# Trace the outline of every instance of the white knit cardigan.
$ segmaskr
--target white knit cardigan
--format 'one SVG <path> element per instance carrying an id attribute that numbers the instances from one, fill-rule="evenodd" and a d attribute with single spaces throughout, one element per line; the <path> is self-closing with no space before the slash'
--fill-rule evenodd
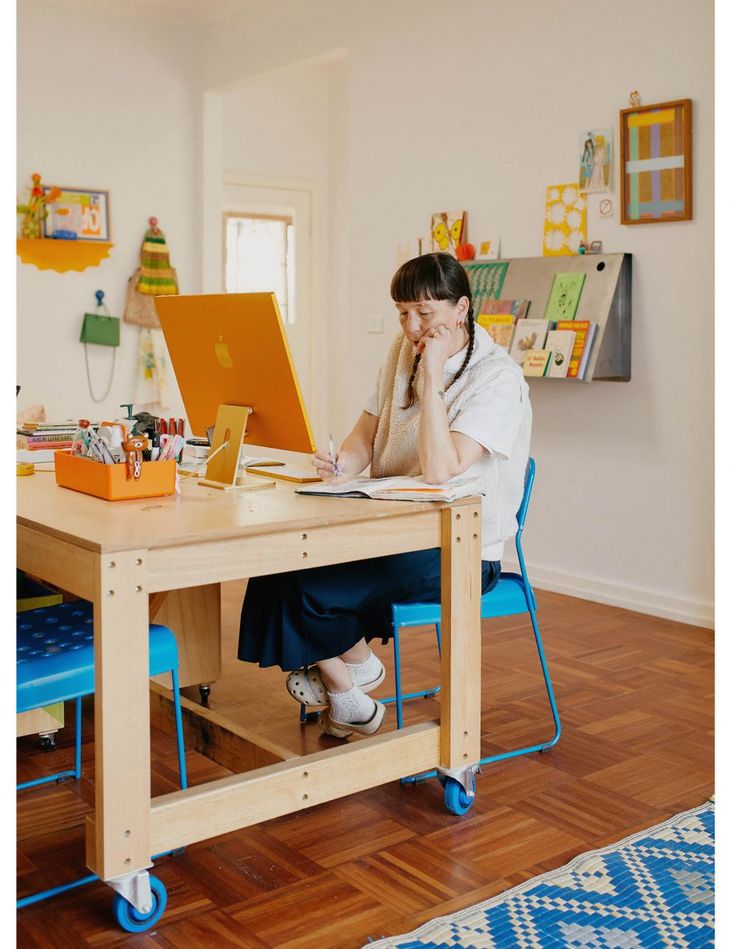
<path id="1" fill-rule="evenodd" d="M 378 388 L 378 406 L 379 420 L 373 448 L 370 477 L 421 476 L 418 443 L 419 424 L 424 388 L 424 377 L 421 360 L 414 382 L 415 403 L 404 410 L 415 353 L 412 346 L 400 331 L 394 339 L 380 374 Z M 501 466 L 510 464 L 507 460 L 485 451 L 477 462 L 461 477 L 476 476 L 483 478 L 485 492 L 482 502 L 482 546 L 484 559 L 500 559 L 504 541 L 515 534 L 517 527 L 515 514 L 521 501 L 526 458 L 514 460 L 514 467 L 521 470 L 521 477 L 503 477 Z M 528 388 L 520 368 L 503 349 L 492 343 L 489 349 L 476 344 L 470 362 L 459 379 L 449 385 L 444 396 L 450 428 L 469 398 L 481 389 L 491 389 L 499 373 L 511 372 L 518 378 L 520 398 L 528 401 Z"/>

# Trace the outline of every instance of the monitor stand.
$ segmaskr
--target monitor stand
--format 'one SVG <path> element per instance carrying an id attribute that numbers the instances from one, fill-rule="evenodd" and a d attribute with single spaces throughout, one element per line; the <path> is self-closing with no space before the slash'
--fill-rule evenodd
<path id="1" fill-rule="evenodd" d="M 214 432 L 211 442 L 211 451 L 204 478 L 197 479 L 200 486 L 225 490 L 257 490 L 274 486 L 275 482 L 259 478 L 237 483 L 240 453 L 247 427 L 248 418 L 253 410 L 248 406 L 219 405 Z"/>

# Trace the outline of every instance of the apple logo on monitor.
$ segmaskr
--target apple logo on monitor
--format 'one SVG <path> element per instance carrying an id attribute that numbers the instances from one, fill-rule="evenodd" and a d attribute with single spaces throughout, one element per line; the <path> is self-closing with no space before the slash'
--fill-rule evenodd
<path id="1" fill-rule="evenodd" d="M 221 335 L 218 340 L 214 345 L 215 354 L 220 365 L 225 369 L 232 369 L 234 364 L 232 359 L 229 353 L 228 344 L 224 342 Z"/>

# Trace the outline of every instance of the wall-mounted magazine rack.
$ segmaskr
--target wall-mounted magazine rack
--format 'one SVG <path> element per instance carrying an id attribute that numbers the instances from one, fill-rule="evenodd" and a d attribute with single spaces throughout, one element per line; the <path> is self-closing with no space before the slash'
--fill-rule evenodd
<path id="1" fill-rule="evenodd" d="M 586 276 L 575 318 L 597 322 L 598 330 L 587 365 L 584 379 L 567 381 L 630 381 L 631 374 L 632 258 L 631 253 L 615 253 L 506 259 L 499 261 L 473 261 L 468 263 L 472 287 L 478 281 L 483 281 L 485 268 L 490 272 L 500 264 L 508 264 L 497 295 L 500 299 L 530 299 L 529 318 L 543 318 L 555 275 L 564 272 L 584 272 Z"/>

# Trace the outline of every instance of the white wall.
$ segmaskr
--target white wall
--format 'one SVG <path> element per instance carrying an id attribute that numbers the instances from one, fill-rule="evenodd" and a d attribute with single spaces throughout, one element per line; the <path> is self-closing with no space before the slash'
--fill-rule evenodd
<path id="1" fill-rule="evenodd" d="M 201 250 L 196 174 L 200 157 L 201 62 L 199 34 L 181 26 L 123 16 L 105 16 L 35 0 L 23 0 L 18 9 L 18 198 L 24 198 L 31 173 L 38 171 L 48 183 L 109 190 L 113 249 L 102 265 L 80 272 L 58 273 L 18 262 L 18 381 L 22 386 L 18 407 L 40 401 L 51 418 L 120 416 L 119 403 L 133 400 L 139 328 L 123 324 L 113 386 L 109 398 L 98 407 L 88 395 L 83 347 L 78 342 L 82 313 L 95 308 L 94 290 L 103 288 L 111 313 L 122 316 L 127 279 L 138 264 L 140 246 L 150 215 L 157 216 L 165 233 L 182 292 L 199 290 Z M 104 390 L 110 358 L 109 350 L 91 353 L 91 368 L 96 394 Z M 180 414 L 182 406 L 175 386 L 171 385 L 173 413 Z"/>
<path id="2" fill-rule="evenodd" d="M 314 261 L 297 261 L 297 267 L 309 266 L 312 271 L 311 339 L 304 342 L 311 350 L 310 407 L 315 436 L 322 439 L 329 429 L 326 411 L 329 369 L 327 318 L 331 297 L 330 292 L 334 244 L 330 223 L 332 208 L 330 196 L 334 174 L 332 139 L 335 116 L 333 89 L 342 79 L 341 65 L 337 60 L 324 63 L 299 65 L 258 77 L 243 86 L 226 91 L 222 96 L 221 115 L 222 130 L 221 173 L 223 182 L 262 185 L 272 188 L 308 187 L 313 197 L 312 240 L 315 248 Z"/>
<path id="3" fill-rule="evenodd" d="M 694 222 L 628 227 L 591 215 L 588 237 L 602 239 L 606 251 L 631 251 L 634 256 L 633 380 L 628 384 L 534 385 L 535 423 L 533 449 L 540 470 L 525 551 L 535 579 L 544 586 L 708 625 L 713 617 L 713 265 L 713 12 L 711 3 L 686 0 L 621 0 L 615 5 L 574 3 L 569 0 L 468 0 L 460 6 L 441 0 L 376 0 L 368 5 L 336 0 L 273 0 L 207 29 L 204 51 L 204 85 L 214 90 L 275 69 L 347 48 L 350 66 L 341 95 L 347 123 L 342 139 L 348 173 L 333 182 L 347 228 L 332 235 L 344 255 L 331 275 L 343 304 L 333 299 L 330 336 L 342 374 L 332 374 L 335 428 L 350 425 L 393 333 L 388 286 L 398 246 L 426 233 L 433 209 L 468 208 L 471 241 L 501 233 L 503 256 L 540 255 L 545 186 L 575 179 L 579 131 L 618 124 L 618 112 L 636 87 L 646 103 L 688 97 L 694 100 Z M 367 335 L 366 318 L 374 313 L 387 316 L 384 336 Z"/>

